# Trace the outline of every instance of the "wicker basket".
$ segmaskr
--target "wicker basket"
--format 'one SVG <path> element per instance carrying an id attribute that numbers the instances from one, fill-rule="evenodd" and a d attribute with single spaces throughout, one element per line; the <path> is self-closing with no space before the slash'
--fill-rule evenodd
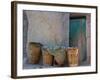
<path id="1" fill-rule="evenodd" d="M 53 54 L 52 56 L 48 50 L 44 50 L 43 53 L 43 65 L 47 65 L 52 66 L 53 64 L 53 58 L 54 60 Z"/>
<path id="2" fill-rule="evenodd" d="M 40 60 L 41 54 L 41 46 L 43 46 L 39 43 L 38 43 L 33 42 L 29 43 L 29 50 L 28 57 L 29 63 L 34 64 L 38 64 Z"/>
<path id="3" fill-rule="evenodd" d="M 79 55 L 78 48 L 69 48 L 67 49 L 67 53 L 68 65 L 71 67 L 80 65 L 79 64 Z"/>

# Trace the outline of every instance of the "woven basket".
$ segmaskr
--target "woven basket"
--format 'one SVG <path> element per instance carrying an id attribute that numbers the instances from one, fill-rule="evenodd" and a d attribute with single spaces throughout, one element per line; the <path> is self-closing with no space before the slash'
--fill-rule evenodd
<path id="1" fill-rule="evenodd" d="M 38 64 L 40 60 L 41 54 L 41 46 L 43 46 L 39 43 L 38 43 L 33 42 L 29 43 L 29 50 L 28 57 L 29 63 L 34 64 Z"/>
<path id="2" fill-rule="evenodd" d="M 79 55 L 78 48 L 69 48 L 67 49 L 67 53 L 68 65 L 71 67 L 80 65 L 79 64 Z"/>
<path id="3" fill-rule="evenodd" d="M 52 66 L 53 64 L 53 58 L 54 60 L 53 54 L 52 56 L 48 50 L 44 50 L 43 53 L 43 65 L 47 65 Z"/>

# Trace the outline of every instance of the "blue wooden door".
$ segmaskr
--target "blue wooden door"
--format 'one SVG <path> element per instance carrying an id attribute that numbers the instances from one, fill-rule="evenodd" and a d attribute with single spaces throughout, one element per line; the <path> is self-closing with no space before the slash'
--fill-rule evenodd
<path id="1" fill-rule="evenodd" d="M 78 47 L 79 49 L 80 60 L 80 64 L 84 64 L 84 62 L 85 62 L 87 58 L 86 53 L 87 55 L 86 51 L 87 53 L 86 48 L 86 18 L 84 17 L 80 18 L 71 18 L 70 21 L 69 36 L 69 46 L 72 47 Z"/>

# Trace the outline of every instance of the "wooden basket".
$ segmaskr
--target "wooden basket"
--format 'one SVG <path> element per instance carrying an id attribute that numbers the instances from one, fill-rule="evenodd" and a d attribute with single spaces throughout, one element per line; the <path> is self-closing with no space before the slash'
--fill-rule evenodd
<path id="1" fill-rule="evenodd" d="M 68 65 L 71 67 L 80 65 L 79 64 L 79 55 L 78 48 L 69 48 L 67 49 L 67 53 Z"/>
<path id="2" fill-rule="evenodd" d="M 53 64 L 53 58 L 54 60 L 53 54 L 52 56 L 48 50 L 44 50 L 43 53 L 43 65 L 47 65 L 52 66 Z"/>
<path id="3" fill-rule="evenodd" d="M 28 57 L 29 63 L 34 64 L 38 64 L 40 60 L 41 54 L 41 46 L 43 46 L 39 43 L 38 43 L 33 42 L 29 43 L 29 50 Z"/>

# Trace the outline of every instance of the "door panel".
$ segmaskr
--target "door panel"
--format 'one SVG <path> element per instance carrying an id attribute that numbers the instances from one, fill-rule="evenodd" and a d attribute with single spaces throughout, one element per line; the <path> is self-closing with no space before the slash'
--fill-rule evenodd
<path id="1" fill-rule="evenodd" d="M 78 47 L 79 48 L 80 60 L 80 64 L 84 64 L 84 62 L 85 62 L 87 58 L 86 53 L 87 55 L 86 51 L 87 53 L 86 48 L 86 18 L 73 18 L 71 19 L 70 20 L 69 36 L 69 46 L 72 47 Z"/>

